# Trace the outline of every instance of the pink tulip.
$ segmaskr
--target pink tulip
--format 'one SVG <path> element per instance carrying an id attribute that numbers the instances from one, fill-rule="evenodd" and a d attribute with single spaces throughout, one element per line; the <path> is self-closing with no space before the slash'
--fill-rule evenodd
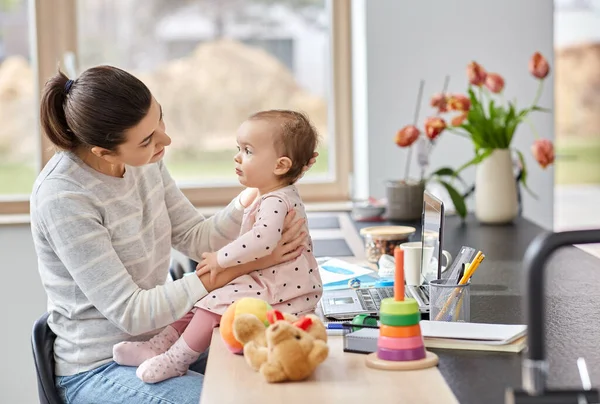
<path id="1" fill-rule="evenodd" d="M 418 138 L 420 134 L 419 130 L 416 126 L 412 125 L 408 125 L 399 130 L 396 135 L 395 139 L 395 143 L 400 147 L 407 147 L 413 144 Z"/>
<path id="2" fill-rule="evenodd" d="M 431 99 L 430 104 L 432 107 L 437 108 L 440 113 L 447 112 L 447 97 L 445 94 L 437 93 L 439 94 L 434 94 Z"/>
<path id="3" fill-rule="evenodd" d="M 467 112 L 470 108 L 471 104 L 469 98 L 463 95 L 459 94 L 453 94 L 448 100 L 448 110 Z"/>
<path id="4" fill-rule="evenodd" d="M 456 116 L 452 118 L 451 123 L 452 126 L 459 126 L 465 121 L 467 117 L 467 113 L 463 113 L 461 114 Z"/>
<path id="5" fill-rule="evenodd" d="M 547 139 L 537 139 L 531 147 L 532 154 L 541 167 L 544 168 L 553 163 L 555 159 L 554 149 L 553 145 L 551 141 Z"/>
<path id="6" fill-rule="evenodd" d="M 425 122 L 425 133 L 427 137 L 431 140 L 433 140 L 439 136 L 446 127 L 446 122 L 442 118 L 438 117 L 428 117 Z"/>
<path id="7" fill-rule="evenodd" d="M 473 61 L 467 65 L 467 76 L 470 84 L 477 86 L 481 86 L 485 81 L 487 73 L 483 67 L 474 61 Z"/>
<path id="8" fill-rule="evenodd" d="M 493 93 L 501 93 L 504 88 L 504 80 L 499 74 L 495 73 L 488 73 L 485 80 L 485 86 Z"/>
<path id="9" fill-rule="evenodd" d="M 550 68 L 547 60 L 539 52 L 535 52 L 532 56 L 529 62 L 529 70 L 531 74 L 535 77 L 539 79 L 544 79 L 549 74 Z"/>

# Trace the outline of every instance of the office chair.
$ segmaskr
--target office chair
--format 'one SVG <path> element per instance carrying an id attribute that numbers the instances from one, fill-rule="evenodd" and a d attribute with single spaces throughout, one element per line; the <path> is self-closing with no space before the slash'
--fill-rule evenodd
<path id="1" fill-rule="evenodd" d="M 63 404 L 55 386 L 55 373 L 54 369 L 55 365 L 54 356 L 54 343 L 56 336 L 48 326 L 47 321 L 49 314 L 45 312 L 34 324 L 32 332 L 32 348 L 38 384 L 38 393 L 40 404 Z"/>
<path id="2" fill-rule="evenodd" d="M 186 271 L 185 270 L 182 264 L 177 260 L 172 258 L 171 261 L 169 271 L 172 280 L 176 280 L 181 279 Z"/>

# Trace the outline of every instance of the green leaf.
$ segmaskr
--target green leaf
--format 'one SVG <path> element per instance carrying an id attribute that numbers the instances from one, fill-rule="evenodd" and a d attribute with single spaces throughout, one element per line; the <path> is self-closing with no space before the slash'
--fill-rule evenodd
<path id="1" fill-rule="evenodd" d="M 526 108 L 525 108 L 518 113 L 517 117 L 520 122 L 524 120 L 527 116 L 530 113 L 534 111 L 545 112 L 551 112 L 551 109 L 538 106 L 534 106 Z"/>
<path id="2" fill-rule="evenodd" d="M 466 182 L 464 180 L 455 170 L 450 167 L 442 167 L 437 170 L 429 175 L 428 180 L 434 179 L 440 181 L 439 177 L 449 177 L 452 179 L 458 179 L 461 183 L 463 186 L 467 186 Z"/>
<path id="3" fill-rule="evenodd" d="M 528 174 L 524 157 L 521 151 L 514 149 L 518 156 L 523 170 L 520 181 L 523 185 L 526 190 L 536 199 L 537 199 L 537 195 L 529 188 L 526 182 L 527 180 L 527 176 Z"/>
<path id="4" fill-rule="evenodd" d="M 493 123 L 496 115 L 496 111 L 495 104 L 494 100 L 491 100 L 489 104 L 489 113 L 490 121 Z"/>
<path id="5" fill-rule="evenodd" d="M 545 108 L 537 106 L 535 106 L 531 108 L 532 111 L 549 112 L 551 112 L 551 109 L 549 108 Z"/>
<path id="6" fill-rule="evenodd" d="M 486 158 L 490 155 L 491 155 L 494 149 L 489 148 L 491 149 L 484 149 L 482 153 L 480 153 L 480 150 L 477 150 L 474 158 L 455 171 L 457 175 L 462 171 L 468 167 L 474 165 L 476 165 L 480 163 Z"/>
<path id="7" fill-rule="evenodd" d="M 452 168 L 448 167 L 442 167 L 431 174 L 433 176 L 435 175 L 440 176 L 456 176 L 456 174 L 454 170 Z"/>
<path id="8" fill-rule="evenodd" d="M 517 127 L 520 122 L 519 116 L 516 112 L 515 104 L 509 103 L 509 110 L 506 117 L 504 124 L 504 133 L 505 141 L 504 148 L 508 148 L 510 145 L 515 132 Z"/>
<path id="9" fill-rule="evenodd" d="M 440 180 L 439 182 L 445 187 L 448 192 L 456 210 L 456 211 L 463 220 L 466 217 L 467 213 L 466 205 L 464 199 L 460 193 L 450 184 L 444 181 Z"/>

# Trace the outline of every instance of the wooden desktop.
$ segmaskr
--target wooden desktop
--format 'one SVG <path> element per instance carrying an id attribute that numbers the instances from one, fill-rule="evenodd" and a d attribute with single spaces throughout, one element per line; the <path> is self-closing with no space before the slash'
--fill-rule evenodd
<path id="1" fill-rule="evenodd" d="M 309 379 L 301 382 L 268 383 L 246 363 L 243 356 L 232 354 L 224 345 L 217 329 L 213 334 L 201 399 L 201 404 L 251 404 L 300 404 L 313 403 L 342 404 L 357 403 L 398 404 L 439 404 L 459 403 L 436 367 L 417 371 L 387 371 L 368 368 L 365 363 L 366 354 L 343 353 L 342 336 L 330 336 L 328 342 L 330 350 L 328 358 L 320 365 Z"/>
<path id="2" fill-rule="evenodd" d="M 402 374 L 395 373 L 374 377 L 383 373 L 365 367 L 363 354 L 342 354 L 340 337 L 331 337 L 331 356 L 308 382 L 272 386 L 264 383 L 257 374 L 244 363 L 242 357 L 230 355 L 221 344 L 219 338 L 214 338 L 206 374 L 202 403 L 252 402 L 267 403 L 356 402 L 386 400 L 397 403 L 402 394 L 411 394 L 401 383 Z M 593 386 L 600 384 L 600 351 L 597 347 L 597 336 L 600 331 L 598 312 L 600 302 L 600 259 L 574 247 L 559 250 L 548 264 L 547 279 L 547 348 L 549 363 L 549 387 L 575 387 L 580 385 L 576 362 L 579 355 L 586 358 Z M 472 281 L 471 322 L 523 324 L 522 258 L 528 245 L 543 229 L 523 218 L 517 218 L 513 224 L 502 226 L 482 226 L 470 215 L 464 224 L 457 216 L 446 217 L 444 249 L 455 253 L 463 244 L 481 250 L 486 254 L 486 260 Z M 431 349 L 441 358 L 438 369 L 459 403 L 503 404 L 506 387 L 521 387 L 521 358 L 520 354 Z M 385 223 L 355 223 L 357 230 L 362 227 Z M 393 223 L 415 226 L 419 235 L 420 223 Z M 433 389 L 433 383 L 426 383 L 428 389 Z"/>

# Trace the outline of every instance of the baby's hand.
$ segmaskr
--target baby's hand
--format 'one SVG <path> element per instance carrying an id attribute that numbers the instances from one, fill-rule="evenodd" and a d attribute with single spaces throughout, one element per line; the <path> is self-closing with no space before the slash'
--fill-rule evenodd
<path id="1" fill-rule="evenodd" d="M 206 273 L 210 273 L 210 279 L 211 283 L 215 281 L 217 274 L 223 270 L 219 265 L 217 259 L 217 252 L 212 252 L 208 253 L 202 253 L 202 261 L 197 265 L 196 274 L 199 276 Z"/>

